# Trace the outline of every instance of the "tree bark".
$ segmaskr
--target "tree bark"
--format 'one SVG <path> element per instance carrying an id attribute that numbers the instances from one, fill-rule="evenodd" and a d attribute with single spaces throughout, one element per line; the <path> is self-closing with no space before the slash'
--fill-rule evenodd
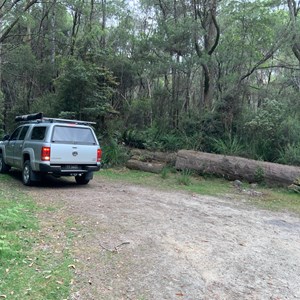
<path id="1" fill-rule="evenodd" d="M 255 182 L 264 181 L 267 185 L 287 186 L 293 183 L 298 178 L 300 178 L 300 167 L 283 165 L 279 164 L 259 161 L 252 160 L 239 157 L 219 155 L 193 151 L 189 150 L 180 150 L 177 155 L 176 164 L 176 168 L 181 170 L 186 169 L 196 170 L 202 173 L 206 173 L 221 176 L 227 179 L 234 180 L 238 179 L 250 182 Z"/>
<path id="2" fill-rule="evenodd" d="M 142 171 L 154 173 L 160 173 L 165 166 L 165 164 L 164 163 L 154 162 L 143 162 L 135 159 L 131 159 L 126 163 L 126 167 L 130 169 L 140 170 Z"/>
<path id="3" fill-rule="evenodd" d="M 157 152 L 159 151 L 152 152 L 147 150 L 139 149 L 131 149 L 130 151 L 130 155 L 131 153 L 133 159 L 137 159 L 141 161 L 148 161 L 146 162 L 153 161 L 160 162 L 169 164 L 174 166 L 176 161 L 176 154 L 175 152 L 171 153 L 167 152 Z"/>

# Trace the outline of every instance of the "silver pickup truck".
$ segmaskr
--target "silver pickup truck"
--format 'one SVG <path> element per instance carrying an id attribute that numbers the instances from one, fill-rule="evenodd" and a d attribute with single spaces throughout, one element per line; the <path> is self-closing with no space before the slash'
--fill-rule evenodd
<path id="1" fill-rule="evenodd" d="M 22 171 L 22 180 L 25 185 L 31 185 L 36 181 L 40 181 L 46 173 L 57 177 L 64 176 L 74 176 L 77 184 L 87 184 L 93 177 L 93 172 L 100 170 L 102 152 L 94 131 L 91 126 L 95 123 L 82 121 L 61 119 L 45 118 L 41 113 L 15 117 L 16 121 L 21 123 L 10 136 L 5 136 L 3 141 L 0 142 L 0 173 L 8 172 L 11 167 L 18 169 Z"/>

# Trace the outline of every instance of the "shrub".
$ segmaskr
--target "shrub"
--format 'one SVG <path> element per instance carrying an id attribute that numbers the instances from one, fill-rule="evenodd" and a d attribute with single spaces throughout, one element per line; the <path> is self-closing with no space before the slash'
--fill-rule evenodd
<path id="1" fill-rule="evenodd" d="M 212 142 L 214 150 L 218 153 L 228 155 L 240 155 L 243 151 L 244 148 L 239 139 L 236 136 L 232 138 L 230 137 L 226 139 L 222 139 L 218 138 L 212 139 Z"/>
<path id="2" fill-rule="evenodd" d="M 118 166 L 119 165 L 124 164 L 127 160 L 129 156 L 126 149 L 123 145 L 118 144 L 116 140 L 112 138 L 109 138 L 106 144 L 104 141 L 102 148 L 103 152 L 102 162 L 104 167 Z"/>
<path id="3" fill-rule="evenodd" d="M 279 157 L 277 161 L 280 163 L 291 165 L 295 165 L 300 166 L 300 143 L 296 144 L 289 144 L 283 149 L 279 151 Z"/>
<path id="4" fill-rule="evenodd" d="M 192 175 L 192 171 L 188 169 L 185 169 L 180 172 L 180 176 L 177 179 L 178 184 L 187 186 L 191 184 L 191 180 L 190 176 Z"/>
<path id="5" fill-rule="evenodd" d="M 260 184 L 264 183 L 265 180 L 264 175 L 265 175 L 264 172 L 263 168 L 259 166 L 255 171 L 254 177 L 256 182 L 258 183 L 262 183 Z"/>

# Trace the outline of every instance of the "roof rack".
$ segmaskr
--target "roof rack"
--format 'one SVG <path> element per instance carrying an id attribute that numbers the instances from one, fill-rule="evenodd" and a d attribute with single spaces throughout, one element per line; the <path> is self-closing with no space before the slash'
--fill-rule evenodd
<path id="1" fill-rule="evenodd" d="M 75 124 L 90 125 L 94 125 L 97 123 L 95 122 L 85 121 L 77 120 L 67 119 L 53 118 L 43 117 L 42 120 L 43 122 L 47 122 L 54 123 L 52 122 L 68 123 Z"/>
<path id="2" fill-rule="evenodd" d="M 42 112 L 38 113 L 16 116 L 15 118 L 15 122 L 24 122 L 24 123 L 36 121 L 34 122 L 47 122 L 52 123 L 56 122 L 61 123 L 78 124 L 85 125 L 94 125 L 97 123 L 95 122 L 83 121 L 79 120 L 63 119 L 57 118 L 53 118 L 43 117 L 43 113 Z"/>

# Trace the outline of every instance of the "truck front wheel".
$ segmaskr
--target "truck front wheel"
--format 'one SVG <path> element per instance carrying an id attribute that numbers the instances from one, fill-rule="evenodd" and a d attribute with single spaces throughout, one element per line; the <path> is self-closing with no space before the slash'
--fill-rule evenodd
<path id="1" fill-rule="evenodd" d="M 4 154 L 0 153 L 0 173 L 5 173 L 9 171 L 10 170 L 10 166 L 5 163 L 4 160 L 3 155 Z"/>

